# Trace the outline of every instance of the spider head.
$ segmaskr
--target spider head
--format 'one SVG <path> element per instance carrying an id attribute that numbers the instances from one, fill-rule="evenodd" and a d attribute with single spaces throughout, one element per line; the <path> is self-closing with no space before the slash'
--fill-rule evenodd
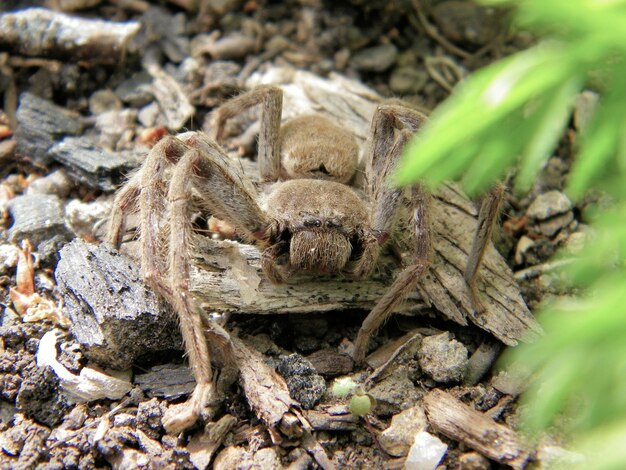
<path id="1" fill-rule="evenodd" d="M 336 220 L 307 217 L 298 227 L 292 236 L 290 246 L 290 262 L 293 267 L 299 270 L 331 274 L 341 272 L 346 265 L 351 256 L 352 248 L 349 238 L 343 233 L 341 223 Z"/>

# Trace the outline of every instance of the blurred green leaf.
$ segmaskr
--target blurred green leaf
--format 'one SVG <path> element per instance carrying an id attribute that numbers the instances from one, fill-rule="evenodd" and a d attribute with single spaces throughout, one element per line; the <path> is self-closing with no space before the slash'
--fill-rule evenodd
<path id="1" fill-rule="evenodd" d="M 564 270 L 573 288 L 582 289 L 582 296 L 570 296 L 542 306 L 540 316 L 546 334 L 542 340 L 507 351 L 508 365 L 519 364 L 532 373 L 533 379 L 525 396 L 524 421 L 529 429 L 538 432 L 556 424 L 590 457 L 578 468 L 626 468 L 626 350 L 626 163 L 626 0 L 481 0 L 485 5 L 513 7 L 515 25 L 534 31 L 544 38 L 538 45 L 472 73 L 433 114 L 425 129 L 408 145 L 396 176 L 397 184 L 407 185 L 422 181 L 432 188 L 446 179 L 459 179 L 470 194 L 483 191 L 506 173 L 509 166 L 516 169 L 515 183 L 518 189 L 528 189 L 553 151 L 569 122 L 573 100 L 586 84 L 592 83 L 600 93 L 600 100 L 583 134 L 576 137 L 574 160 L 566 190 L 575 201 L 592 189 L 610 195 L 611 204 L 600 206 L 589 222 L 586 246 Z"/>

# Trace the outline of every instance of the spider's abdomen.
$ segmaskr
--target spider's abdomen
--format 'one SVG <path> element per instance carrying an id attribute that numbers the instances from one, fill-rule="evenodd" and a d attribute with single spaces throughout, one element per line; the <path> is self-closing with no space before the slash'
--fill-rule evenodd
<path id="1" fill-rule="evenodd" d="M 281 127 L 280 138 L 281 166 L 284 179 L 310 178 L 336 181 L 345 184 L 351 180 L 357 168 L 359 148 L 354 136 L 349 132 L 319 115 L 306 115 L 291 120 Z"/>

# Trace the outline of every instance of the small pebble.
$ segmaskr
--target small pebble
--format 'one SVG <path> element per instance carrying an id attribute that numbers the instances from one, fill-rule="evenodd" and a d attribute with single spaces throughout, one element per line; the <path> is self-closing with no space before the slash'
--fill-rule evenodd
<path id="1" fill-rule="evenodd" d="M 105 89 L 94 92 L 89 99 L 89 109 L 92 115 L 96 115 L 105 112 L 115 110 L 120 110 L 122 107 L 122 103 L 119 97 L 111 90 Z"/>
<path id="2" fill-rule="evenodd" d="M 421 367 L 424 372 L 438 382 L 445 383 L 460 381 L 463 377 L 468 364 L 468 352 L 466 347 L 458 341 L 451 338 L 450 332 L 445 332 L 440 334 L 426 337 L 423 339 L 418 352 L 418 359 Z"/>
<path id="3" fill-rule="evenodd" d="M 425 431 L 421 431 L 416 434 L 405 463 L 405 470 L 435 470 L 447 451 L 447 446 L 441 440 Z"/>
<path id="4" fill-rule="evenodd" d="M 292 354 L 281 359 L 276 368 L 278 373 L 283 376 L 287 384 L 291 396 L 301 404 L 304 409 L 312 409 L 320 400 L 326 390 L 326 384 L 324 378 L 319 374 L 308 360 L 298 354 Z"/>
<path id="5" fill-rule="evenodd" d="M 491 464 L 487 458 L 476 452 L 469 452 L 462 454 L 459 458 L 460 470 L 488 470 L 491 468 Z"/>
<path id="6" fill-rule="evenodd" d="M 9 244 L 0 245 L 0 275 L 4 275 L 17 266 L 18 256 L 18 249 L 16 246 Z"/>
<path id="7" fill-rule="evenodd" d="M 400 366 L 390 374 L 381 380 L 372 388 L 367 393 L 376 400 L 376 411 L 377 415 L 392 415 L 397 413 L 414 405 L 421 395 L 409 377 L 411 373 L 408 367 Z"/>
<path id="8" fill-rule="evenodd" d="M 357 70 L 371 72 L 383 72 L 392 66 L 396 60 L 398 52 L 396 46 L 390 43 L 367 48 L 357 52 L 350 60 L 350 64 Z"/>
<path id="9" fill-rule="evenodd" d="M 379 435 L 379 442 L 385 451 L 391 455 L 398 457 L 407 455 L 413 442 L 417 433 L 426 429 L 428 423 L 424 412 L 421 406 L 414 406 L 393 416 L 390 426 Z"/>
<path id="10" fill-rule="evenodd" d="M 554 190 L 538 195 L 528 208 L 526 214 L 529 218 L 537 220 L 545 220 L 556 215 L 564 214 L 572 209 L 572 203 L 566 195 L 559 191 Z"/>
<path id="11" fill-rule="evenodd" d="M 72 199 L 66 206 L 65 210 L 66 218 L 70 227 L 78 236 L 91 235 L 95 235 L 99 224 L 104 228 L 103 221 L 106 220 L 110 212 L 112 204 L 111 200 L 96 200 L 92 202 L 85 203 L 77 199 Z"/>
<path id="12" fill-rule="evenodd" d="M 486 8 L 471 2 L 455 0 L 441 2 L 432 8 L 431 12 L 434 20 L 444 36 L 453 42 L 464 43 L 479 46 L 484 45 L 493 39 L 498 30 L 498 19 L 496 12 L 493 8 Z"/>
<path id="13" fill-rule="evenodd" d="M 61 198 L 66 198 L 74 186 L 74 184 L 63 169 L 59 169 L 44 177 L 36 179 L 30 183 L 25 192 L 25 194 L 31 195 L 32 194 L 50 194 L 55 195 Z"/>

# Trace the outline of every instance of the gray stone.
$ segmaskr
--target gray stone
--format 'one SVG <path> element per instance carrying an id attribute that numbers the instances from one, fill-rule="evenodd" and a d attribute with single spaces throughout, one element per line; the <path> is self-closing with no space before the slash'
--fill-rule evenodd
<path id="1" fill-rule="evenodd" d="M 526 214 L 529 218 L 537 220 L 545 220 L 556 215 L 564 214 L 572 209 L 572 203 L 566 195 L 559 191 L 554 190 L 538 195 L 528 208 Z"/>
<path id="2" fill-rule="evenodd" d="M 106 227 L 103 222 L 107 219 L 111 209 L 112 203 L 112 199 L 106 199 L 100 198 L 94 201 L 85 203 L 78 199 L 71 200 L 65 207 L 66 219 L 69 226 L 78 236 L 95 236 L 100 227 L 100 232 L 104 231 Z"/>
<path id="3" fill-rule="evenodd" d="M 404 456 L 408 454 L 410 448 L 414 441 L 417 432 L 425 430 L 428 424 L 425 414 L 421 406 L 415 406 L 401 412 L 393 417 L 390 426 L 379 435 L 379 442 L 382 448 L 388 453 L 396 457 Z"/>
<path id="4" fill-rule="evenodd" d="M 537 231 L 542 234 L 548 237 L 552 237 L 553 236 L 562 229 L 568 226 L 574 220 L 574 216 L 572 211 L 565 212 L 567 213 L 554 216 L 537 224 Z"/>
<path id="5" fill-rule="evenodd" d="M 267 447 L 256 451 L 248 450 L 242 447 L 230 446 L 222 450 L 217 456 L 213 465 L 215 470 L 250 469 L 278 470 L 284 468 L 281 463 L 280 459 L 274 447 Z"/>
<path id="6" fill-rule="evenodd" d="M 94 92 L 89 98 L 89 107 L 90 113 L 94 115 L 113 110 L 120 110 L 122 107 L 122 103 L 119 97 L 111 90 L 104 89 Z"/>
<path id="7" fill-rule="evenodd" d="M 403 95 L 410 94 L 416 94 L 420 92 L 428 80 L 428 76 L 425 71 L 411 65 L 407 65 L 394 68 L 389 81 L 389 85 L 392 91 L 395 93 Z"/>
<path id="8" fill-rule="evenodd" d="M 30 183 L 26 190 L 25 194 L 51 194 L 63 198 L 67 197 L 74 185 L 63 169 L 59 169 L 41 178 L 39 178 Z"/>
<path id="9" fill-rule="evenodd" d="M 17 266 L 18 258 L 18 249 L 16 246 L 9 244 L 0 245 L 0 276 L 7 274 L 11 270 Z"/>
<path id="10" fill-rule="evenodd" d="M 426 337 L 423 339 L 418 352 L 418 360 L 423 371 L 437 382 L 447 383 L 460 381 L 464 377 L 468 362 L 468 352 L 465 346 L 458 341 L 451 338 L 450 332 L 445 332 L 440 334 Z"/>
<path id="11" fill-rule="evenodd" d="M 13 223 L 8 232 L 10 242 L 16 242 L 27 239 L 36 246 L 45 241 L 51 240 L 59 236 L 67 240 L 71 239 L 71 233 L 65 224 L 63 203 L 59 198 L 53 195 L 35 194 L 18 196 L 10 200 L 8 204 L 9 213 L 13 219 Z"/>
<path id="12" fill-rule="evenodd" d="M 17 144 L 17 151 L 21 154 L 29 157 L 41 163 L 46 164 L 50 163 L 52 159 L 48 152 L 58 139 L 66 135 L 78 135 L 82 130 L 82 123 L 78 114 L 56 105 L 49 101 L 30 93 L 23 93 L 20 97 L 19 105 L 16 116 L 17 120 L 17 127 L 15 133 Z"/>
<path id="13" fill-rule="evenodd" d="M 482 455 L 476 452 L 468 452 L 459 456 L 460 470 L 487 470 L 491 469 L 491 465 L 488 459 Z"/>
<path id="14" fill-rule="evenodd" d="M 375 412 L 379 415 L 390 415 L 395 414 L 414 405 L 416 401 L 420 398 L 420 393 L 408 376 L 410 372 L 406 367 L 400 366 L 389 375 L 381 380 L 372 388 L 367 393 L 376 400 Z"/>
<path id="15" fill-rule="evenodd" d="M 139 108 L 149 103 L 153 98 L 151 91 L 152 78 L 149 73 L 143 71 L 133 75 L 129 78 L 121 83 L 115 90 L 115 92 L 120 99 L 124 102 L 135 108 Z"/>
<path id="16" fill-rule="evenodd" d="M 392 66 L 396 60 L 398 52 L 396 46 L 390 43 L 367 48 L 357 52 L 351 59 L 350 62 L 353 67 L 358 70 L 372 72 L 383 72 Z"/>
<path id="17" fill-rule="evenodd" d="M 61 250 L 59 262 L 55 274 L 59 290 L 62 296 L 72 323 L 71 332 L 84 348 L 85 355 L 92 361 L 102 366 L 117 369 L 128 369 L 142 356 L 167 349 L 181 349 L 182 342 L 175 317 L 169 309 L 143 281 L 139 268 L 131 259 L 112 249 L 107 244 L 90 245 L 77 238 Z"/>

